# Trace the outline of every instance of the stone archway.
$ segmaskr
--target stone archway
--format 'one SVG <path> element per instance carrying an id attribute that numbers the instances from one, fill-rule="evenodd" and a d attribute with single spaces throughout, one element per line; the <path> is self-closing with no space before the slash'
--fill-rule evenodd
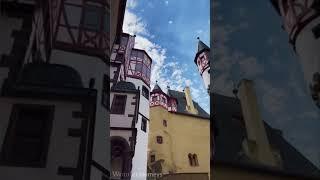
<path id="1" fill-rule="evenodd" d="M 114 180 L 129 180 L 131 177 L 131 170 L 132 160 L 131 151 L 130 147 L 128 143 L 123 137 L 118 136 L 114 136 L 112 137 L 111 138 L 111 179 Z"/>

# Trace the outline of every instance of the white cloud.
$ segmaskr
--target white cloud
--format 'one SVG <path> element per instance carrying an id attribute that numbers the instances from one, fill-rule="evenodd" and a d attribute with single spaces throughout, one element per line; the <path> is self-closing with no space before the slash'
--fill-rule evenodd
<path id="1" fill-rule="evenodd" d="M 169 1 L 165 1 L 165 5 L 167 5 L 168 7 Z"/>
<path id="2" fill-rule="evenodd" d="M 174 22 L 171 20 L 167 22 L 170 24 L 172 24 Z"/>
<path id="3" fill-rule="evenodd" d="M 127 0 L 126 7 L 130 9 L 134 9 L 137 5 L 137 0 Z"/>
<path id="4" fill-rule="evenodd" d="M 136 15 L 129 10 L 126 10 L 125 13 L 124 21 L 123 26 L 123 31 L 132 35 L 136 34 L 137 36 L 138 34 L 141 35 L 150 36 L 150 33 L 148 32 L 146 23 L 143 22 L 141 18 Z"/>
<path id="5" fill-rule="evenodd" d="M 175 56 L 170 57 L 171 61 L 167 63 L 168 59 L 166 53 L 166 49 L 162 47 L 158 44 L 152 41 L 154 35 L 150 35 L 149 31 L 147 29 L 147 24 L 138 16 L 127 9 L 125 15 L 123 27 L 123 31 L 132 35 L 134 34 L 136 35 L 135 42 L 135 48 L 141 49 L 145 50 L 152 59 L 151 82 L 150 86 L 153 88 L 157 80 L 159 85 L 165 92 L 167 86 L 170 86 L 170 89 L 181 91 L 186 87 L 184 86 L 190 86 L 192 93 L 193 99 L 198 102 L 201 102 L 201 106 L 209 113 L 209 98 L 204 99 L 202 98 L 208 96 L 207 92 L 205 92 L 204 88 L 200 88 L 194 85 L 194 84 L 190 79 L 186 77 L 188 74 L 186 71 L 187 68 L 182 69 L 183 66 Z"/>
<path id="6" fill-rule="evenodd" d="M 201 29 L 197 30 L 196 31 L 197 34 L 202 34 L 203 32 L 203 30 Z"/>

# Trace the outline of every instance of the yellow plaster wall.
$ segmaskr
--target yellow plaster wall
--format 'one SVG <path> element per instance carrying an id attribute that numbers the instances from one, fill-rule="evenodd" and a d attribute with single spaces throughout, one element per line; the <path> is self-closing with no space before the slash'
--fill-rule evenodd
<path id="1" fill-rule="evenodd" d="M 209 120 L 200 118 L 172 113 L 161 107 L 157 106 L 158 107 L 150 107 L 150 114 L 149 149 L 148 164 L 150 161 L 150 153 L 155 154 L 156 160 L 163 159 L 165 160 L 165 166 L 162 173 L 167 173 L 172 170 L 175 173 L 210 173 L 210 124 Z M 195 153 L 198 157 L 199 166 L 193 167 L 189 165 L 188 153 Z M 156 136 L 163 136 L 163 144 L 158 144 L 156 140 Z M 167 127 L 163 126 L 163 120 L 167 120 Z"/>

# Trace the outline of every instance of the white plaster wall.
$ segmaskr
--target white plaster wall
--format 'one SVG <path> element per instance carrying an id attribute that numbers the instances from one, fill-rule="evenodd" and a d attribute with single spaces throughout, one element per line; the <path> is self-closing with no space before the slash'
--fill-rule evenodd
<path id="1" fill-rule="evenodd" d="M 107 70 L 108 66 L 100 59 L 96 57 L 88 56 L 60 50 L 52 50 L 51 59 L 51 63 L 67 65 L 73 68 L 78 71 L 81 76 L 84 87 L 88 87 L 89 85 L 90 78 L 95 78 L 95 84 L 94 88 L 98 91 L 96 114 L 95 128 L 93 149 L 93 153 L 92 158 L 99 164 L 107 169 L 110 169 L 110 148 L 109 129 L 110 121 L 109 123 L 108 113 L 107 109 L 101 105 L 102 92 L 103 86 L 103 78 L 104 74 L 108 74 Z"/>
<path id="2" fill-rule="evenodd" d="M 137 90 L 139 87 L 140 91 L 140 97 L 139 112 L 148 118 L 149 118 L 149 100 L 148 100 L 143 96 L 142 95 L 142 85 L 146 87 L 149 91 L 149 95 L 150 93 L 150 89 L 142 80 L 129 77 L 128 77 L 126 81 L 129 82 L 133 82 L 131 83 L 135 84 Z M 149 97 L 150 99 L 150 94 Z"/>
<path id="3" fill-rule="evenodd" d="M 18 18 L 10 18 L 3 15 L 0 15 L 0 28 L 1 26 L 0 36 L 1 42 L 5 42 L 6 43 L 1 43 L 0 50 L 0 59 L 2 54 L 9 54 L 11 50 L 14 40 L 13 36 L 12 38 L 11 35 L 12 31 L 15 30 L 20 30 L 22 26 L 22 20 Z"/>
<path id="4" fill-rule="evenodd" d="M 311 83 L 313 77 L 312 77 L 315 72 L 320 72 L 320 38 L 316 39 L 311 29 L 320 23 L 320 18 L 318 17 L 306 26 L 302 32 L 297 36 L 296 45 L 296 50 L 300 60 L 300 62 L 302 66 L 305 78 L 306 82 L 307 80 L 306 86 L 309 92 L 309 83 Z"/>
<path id="5" fill-rule="evenodd" d="M 30 104 L 53 105 L 55 106 L 54 113 L 54 117 L 51 134 L 48 154 L 46 168 L 36 168 L 16 167 L 0 166 L 1 179 L 12 180 L 19 180 L 23 179 L 28 180 L 72 180 L 72 176 L 65 176 L 57 175 L 58 166 L 65 166 L 76 167 L 76 165 L 78 158 L 80 139 L 68 136 L 68 128 L 80 128 L 81 122 L 79 119 L 74 119 L 72 116 L 72 111 L 80 111 L 82 106 L 78 103 L 74 103 L 58 101 L 50 101 L 29 99 L 19 98 L 14 99 L 4 98 L 0 98 L 0 112 L 1 116 L 0 127 L 0 148 L 1 148 L 9 121 L 12 106 L 17 103 Z"/>
<path id="6" fill-rule="evenodd" d="M 132 102 L 136 102 L 136 99 L 132 99 L 137 95 L 135 94 L 117 93 L 110 92 L 110 108 L 111 108 L 114 95 L 127 95 L 127 99 L 126 103 L 125 112 L 124 114 L 110 114 L 110 127 L 122 127 L 131 128 L 133 117 L 128 117 L 128 114 L 135 114 L 135 105 L 131 105 Z"/>
<path id="7" fill-rule="evenodd" d="M 147 128 L 146 132 L 142 131 L 141 128 L 141 121 L 142 117 L 143 116 L 139 115 L 139 119 L 137 125 L 136 123 L 137 133 L 137 139 L 134 156 L 132 160 L 132 174 L 133 174 L 131 178 L 133 180 L 146 180 L 147 166 L 147 159 L 148 141 L 149 125 L 149 121 L 147 121 Z"/>
<path id="8" fill-rule="evenodd" d="M 205 90 L 206 89 L 208 89 L 210 85 L 210 75 L 208 71 L 209 71 L 210 67 L 208 68 L 203 72 L 202 76 L 204 83 Z"/>
<path id="9" fill-rule="evenodd" d="M 138 122 L 136 125 L 137 131 L 137 139 L 134 157 L 133 156 L 132 163 L 132 174 L 133 172 L 131 179 L 134 180 L 146 180 L 147 164 L 148 135 L 149 131 L 149 121 L 147 121 L 147 131 L 145 132 L 141 130 L 141 123 L 142 117 L 139 113 Z M 149 119 L 149 111 L 150 109 L 149 104 L 149 100 L 148 100 L 141 94 L 142 86 L 143 85 L 148 88 L 149 92 L 150 90 L 148 87 L 142 80 L 128 77 L 126 81 L 135 83 L 137 90 L 139 86 L 140 92 L 139 112 Z"/>

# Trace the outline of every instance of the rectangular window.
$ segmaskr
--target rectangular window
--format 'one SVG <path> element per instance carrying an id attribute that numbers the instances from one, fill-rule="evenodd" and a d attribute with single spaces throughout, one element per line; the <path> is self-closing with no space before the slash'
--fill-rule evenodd
<path id="1" fill-rule="evenodd" d="M 54 106 L 30 105 L 18 104 L 13 106 L 9 125 L 6 134 L 2 149 L 1 156 L 1 163 L 11 166 L 38 167 L 45 167 L 47 156 L 51 131 L 54 110 Z"/>
<path id="2" fill-rule="evenodd" d="M 101 24 L 102 12 L 102 8 L 97 6 L 90 5 L 86 5 L 84 11 L 84 15 L 83 26 L 87 29 L 93 30 L 97 31 L 101 29 L 100 24 Z"/>
<path id="3" fill-rule="evenodd" d="M 149 100 L 149 90 L 144 86 L 142 86 L 142 94 L 145 98 Z"/>
<path id="4" fill-rule="evenodd" d="M 141 62 L 137 62 L 135 67 L 135 71 L 138 72 L 142 72 L 142 63 Z"/>
<path id="5" fill-rule="evenodd" d="M 147 129 L 147 119 L 143 117 L 142 116 L 141 129 L 141 131 L 142 129 L 145 133 Z"/>
<path id="6" fill-rule="evenodd" d="M 150 162 L 155 162 L 155 155 L 151 155 L 150 158 Z"/>
<path id="7" fill-rule="evenodd" d="M 163 142 L 162 136 L 157 136 L 156 139 L 157 137 L 157 142 L 158 144 L 162 144 Z"/>
<path id="8" fill-rule="evenodd" d="M 167 127 L 167 121 L 165 120 L 163 120 L 163 126 L 166 127 Z"/>
<path id="9" fill-rule="evenodd" d="M 104 16 L 104 31 L 106 32 L 110 32 L 110 13 L 111 12 L 107 11 Z"/>
<path id="10" fill-rule="evenodd" d="M 315 39 L 316 38 L 317 40 L 320 36 L 320 24 L 319 24 L 312 29 Z"/>
<path id="11" fill-rule="evenodd" d="M 103 79 L 103 84 L 102 99 L 101 104 L 102 102 L 102 106 L 108 109 L 109 109 L 110 103 L 109 97 L 110 87 L 110 80 L 109 78 L 105 73 Z"/>
<path id="12" fill-rule="evenodd" d="M 111 109 L 111 113 L 114 114 L 123 114 L 125 113 L 125 109 L 127 96 L 125 95 L 114 95 L 114 96 Z"/>

